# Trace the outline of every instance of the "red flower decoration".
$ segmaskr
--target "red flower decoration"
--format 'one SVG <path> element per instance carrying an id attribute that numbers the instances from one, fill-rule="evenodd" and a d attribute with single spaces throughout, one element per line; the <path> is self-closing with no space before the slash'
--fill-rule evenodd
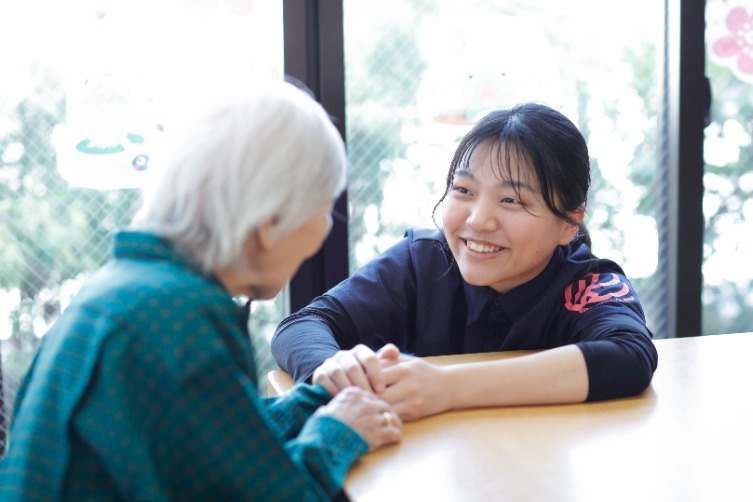
<path id="1" fill-rule="evenodd" d="M 712 44 L 712 54 L 721 59 L 733 58 L 737 59 L 728 60 L 728 64 L 744 79 L 753 79 L 753 11 L 749 14 L 744 7 L 738 6 L 730 10 L 726 17 L 726 24 L 729 34 L 718 39 Z"/>

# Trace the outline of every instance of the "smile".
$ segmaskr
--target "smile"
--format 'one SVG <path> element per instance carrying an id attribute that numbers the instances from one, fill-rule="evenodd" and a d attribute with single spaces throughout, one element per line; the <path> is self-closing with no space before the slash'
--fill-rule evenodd
<path id="1" fill-rule="evenodd" d="M 480 242 L 469 240 L 463 239 L 468 249 L 474 252 L 484 254 L 489 254 L 496 253 L 503 250 L 505 248 L 498 246 Z"/>

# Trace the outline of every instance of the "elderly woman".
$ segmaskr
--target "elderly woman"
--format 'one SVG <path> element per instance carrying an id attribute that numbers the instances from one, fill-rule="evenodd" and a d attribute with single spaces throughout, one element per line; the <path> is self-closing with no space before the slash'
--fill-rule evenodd
<path id="1" fill-rule="evenodd" d="M 250 97 L 227 98 L 196 122 L 165 165 L 162 176 L 131 230 L 116 234 L 113 260 L 90 280 L 47 335 L 20 389 L 6 457 L 0 465 L 0 500 L 109 499 L 146 500 L 185 499 L 301 500 L 331 498 L 339 494 L 347 470 L 363 452 L 400 440 L 402 424 L 387 403 L 355 387 L 332 398 L 322 386 L 300 385 L 283 398 L 262 399 L 258 394 L 254 358 L 246 327 L 248 310 L 238 307 L 231 297 L 243 294 L 253 299 L 275 297 L 303 260 L 318 250 L 331 225 L 330 210 L 346 179 L 343 143 L 322 108 L 302 92 L 282 82 Z"/>

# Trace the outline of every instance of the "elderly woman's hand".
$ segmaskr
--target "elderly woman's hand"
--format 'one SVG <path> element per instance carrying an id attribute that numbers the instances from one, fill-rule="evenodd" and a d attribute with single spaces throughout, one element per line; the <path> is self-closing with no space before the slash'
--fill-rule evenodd
<path id="1" fill-rule="evenodd" d="M 402 422 L 398 416 L 387 403 L 371 393 L 355 387 L 348 387 L 332 399 L 329 404 L 323 406 L 317 410 L 316 415 L 330 415 L 342 421 L 353 429 L 368 443 L 370 451 L 389 444 L 399 442 L 402 435 Z"/>
<path id="2" fill-rule="evenodd" d="M 360 344 L 351 349 L 339 351 L 333 356 L 326 360 L 313 373 L 312 382 L 323 386 L 333 395 L 350 386 L 355 386 L 368 391 L 376 393 L 382 392 L 386 387 L 382 373 L 383 367 L 397 361 L 400 354 L 396 346 L 392 344 L 387 344 L 375 353 L 372 349 L 365 345 Z"/>

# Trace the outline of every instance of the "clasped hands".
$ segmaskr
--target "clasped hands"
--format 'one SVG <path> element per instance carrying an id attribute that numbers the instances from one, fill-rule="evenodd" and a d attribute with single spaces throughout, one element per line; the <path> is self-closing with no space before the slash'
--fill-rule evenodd
<path id="1" fill-rule="evenodd" d="M 315 370 L 312 379 L 313 383 L 323 385 L 331 394 L 335 395 L 349 387 L 357 387 L 371 393 L 391 406 L 393 411 L 405 422 L 449 410 L 451 405 L 448 372 L 444 369 L 418 358 L 400 353 L 395 345 L 387 344 L 376 352 L 364 345 L 360 344 L 351 349 L 339 351 Z"/>

